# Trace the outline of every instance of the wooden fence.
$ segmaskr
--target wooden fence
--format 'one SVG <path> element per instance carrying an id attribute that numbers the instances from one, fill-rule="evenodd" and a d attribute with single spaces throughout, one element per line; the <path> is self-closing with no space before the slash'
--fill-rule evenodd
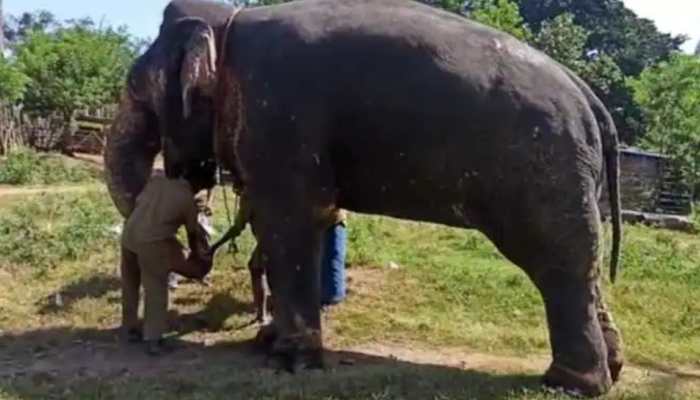
<path id="1" fill-rule="evenodd" d="M 101 153 L 104 143 L 104 137 L 115 111 L 115 106 L 107 106 L 78 112 L 72 120 L 66 121 L 63 116 L 56 113 L 45 116 L 36 116 L 26 112 L 19 106 L 6 105 L 0 104 L 0 156 L 19 146 L 27 146 L 43 151 L 64 150 L 97 154 Z"/>

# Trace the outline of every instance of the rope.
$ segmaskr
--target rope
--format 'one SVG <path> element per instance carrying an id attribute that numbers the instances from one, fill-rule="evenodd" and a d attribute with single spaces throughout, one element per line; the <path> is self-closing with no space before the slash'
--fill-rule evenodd
<path id="1" fill-rule="evenodd" d="M 221 82 L 222 72 L 226 56 L 226 52 L 228 37 L 235 18 L 244 7 L 236 7 L 233 11 L 226 23 L 221 41 L 221 46 L 218 52 L 217 69 L 218 81 Z M 222 171 L 221 167 L 218 167 L 219 173 L 219 180 L 222 187 L 224 204 L 226 211 L 229 229 L 232 226 L 233 222 L 231 215 L 225 183 L 223 182 Z M 234 213 L 237 214 L 240 200 L 239 196 L 235 196 L 236 198 L 234 205 Z M 217 114 L 223 112 L 218 95 L 217 100 L 215 106 L 217 110 Z M 219 130 L 219 117 L 217 116 L 214 129 L 218 135 Z M 233 252 L 234 248 L 233 243 L 229 243 L 229 252 Z"/>
<path id="2" fill-rule="evenodd" d="M 230 212 L 228 200 L 226 192 L 226 186 L 223 180 L 222 172 L 222 168 L 218 167 L 219 182 L 222 188 L 223 197 L 229 228 L 232 224 L 231 212 Z"/>

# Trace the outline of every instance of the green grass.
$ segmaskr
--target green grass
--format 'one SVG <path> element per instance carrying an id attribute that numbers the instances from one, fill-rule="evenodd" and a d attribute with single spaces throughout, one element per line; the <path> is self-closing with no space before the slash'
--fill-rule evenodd
<path id="1" fill-rule="evenodd" d="M 60 268 L 61 263 L 78 260 L 98 250 L 114 237 L 108 229 L 117 222 L 118 213 L 104 193 L 94 192 L 86 192 L 79 194 L 61 194 L 37 196 L 28 201 L 18 202 L 0 214 L 0 252 L 3 256 L 3 261 L 32 268 L 35 273 L 45 273 L 48 268 Z"/>
<path id="2" fill-rule="evenodd" d="M 248 230 L 239 242 L 239 255 L 220 253 L 212 276 L 213 288 L 185 285 L 174 294 L 173 307 L 186 324 L 202 324 L 206 328 L 189 333 L 182 338 L 196 348 L 202 363 L 192 370 L 190 360 L 174 362 L 175 367 L 156 374 L 103 374 L 79 376 L 23 375 L 10 378 L 2 377 L 3 363 L 31 365 L 38 360 L 73 365 L 61 359 L 78 339 L 107 347 L 116 346 L 109 330 L 119 322 L 118 248 L 116 235 L 108 230 L 120 220 L 105 191 L 30 196 L 0 207 L 0 399 L 53 398 L 100 399 L 163 398 L 192 399 L 245 398 L 274 399 L 466 399 L 546 400 L 565 397 L 541 391 L 536 378 L 546 365 L 518 363 L 519 357 L 547 359 L 549 349 L 542 300 L 523 272 L 504 259 L 481 234 L 426 224 L 353 214 L 349 221 L 350 298 L 327 320 L 327 343 L 336 348 L 393 343 L 403 349 L 440 350 L 470 359 L 471 351 L 514 360 L 506 371 L 498 363 L 491 369 L 464 370 L 444 365 L 427 365 L 378 357 L 354 367 L 339 367 L 324 373 L 305 373 L 298 376 L 278 375 L 260 366 L 261 360 L 237 348 L 239 342 L 252 338 L 255 329 L 238 329 L 250 316 L 248 275 L 244 267 L 254 243 Z M 628 360 L 637 365 L 609 399 L 700 399 L 699 378 L 652 371 L 700 367 L 700 264 L 700 237 L 626 225 L 621 277 L 616 285 L 605 289 L 614 315 L 623 332 Z M 215 226 L 223 233 L 227 224 L 221 197 L 217 190 Z M 63 296 L 59 305 L 54 298 L 57 291 Z M 81 358 L 94 356 L 90 349 Z"/>
<path id="3" fill-rule="evenodd" d="M 100 179 L 100 173 L 98 169 L 89 165 L 58 154 L 48 153 L 40 153 L 27 148 L 22 148 L 12 152 L 0 160 L 0 184 L 17 185 L 44 185 L 88 182 Z"/>

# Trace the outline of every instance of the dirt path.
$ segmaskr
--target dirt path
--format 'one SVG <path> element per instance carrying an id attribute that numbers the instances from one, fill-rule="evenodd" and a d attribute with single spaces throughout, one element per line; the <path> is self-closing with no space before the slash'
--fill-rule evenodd
<path id="1" fill-rule="evenodd" d="M 269 369 L 264 358 L 250 342 L 231 342 L 216 339 L 217 335 L 199 334 L 179 343 L 175 352 L 163 357 L 154 359 L 144 355 L 140 346 L 120 344 L 117 340 L 114 332 L 94 332 L 81 340 L 77 338 L 69 344 L 32 353 L 30 357 L 18 357 L 16 353 L 8 357 L 0 357 L 0 379 L 23 377 L 49 377 L 55 381 L 72 380 L 78 377 L 95 378 L 112 378 L 116 376 L 178 376 L 191 373 L 193 367 L 204 370 L 221 366 L 232 369 L 259 370 Z M 344 348 L 330 348 L 327 353 L 327 362 L 330 369 L 343 368 L 361 369 L 372 366 L 435 366 L 452 370 L 473 371 L 503 375 L 517 374 L 536 375 L 542 373 L 549 365 L 549 357 L 544 355 L 524 357 L 503 356 L 477 352 L 462 348 L 431 348 L 405 344 L 381 343 L 370 343 Z M 628 365 L 624 370 L 621 383 L 627 387 L 665 379 L 675 379 L 688 389 L 700 390 L 700 370 L 689 368 L 666 368 L 662 366 L 645 367 Z M 38 338 L 31 338 L 35 345 Z"/>

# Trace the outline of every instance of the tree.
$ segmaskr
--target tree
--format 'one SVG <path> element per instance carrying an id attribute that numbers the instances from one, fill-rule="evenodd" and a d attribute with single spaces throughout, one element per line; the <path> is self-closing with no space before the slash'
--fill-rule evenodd
<path id="1" fill-rule="evenodd" d="M 551 20 L 544 22 L 538 34 L 534 37 L 533 44 L 551 57 L 555 59 L 579 74 L 584 70 L 586 63 L 584 56 L 584 50 L 588 36 L 588 32 L 582 27 L 575 24 L 573 15 L 568 13 L 564 13 Z"/>
<path id="2" fill-rule="evenodd" d="M 543 23 L 565 13 L 574 15 L 574 22 L 591 33 L 587 39 L 586 50 L 596 50 L 610 55 L 626 76 L 637 76 L 645 68 L 667 59 L 674 52 L 678 51 L 685 40 L 684 36 L 674 36 L 660 32 L 652 21 L 639 17 L 631 10 L 625 7 L 621 0 L 519 0 L 520 10 L 525 20 L 533 30 L 538 31 Z"/>
<path id="3" fill-rule="evenodd" d="M 116 102 L 129 69 L 135 57 L 135 50 L 130 38 L 123 29 L 119 30 L 96 28 L 86 21 L 79 21 L 68 27 L 59 28 L 51 33 L 38 30 L 29 31 L 15 49 L 18 67 L 29 79 L 23 99 L 25 109 L 34 113 L 44 115 L 58 112 L 63 118 L 65 127 L 61 143 L 62 151 L 69 151 L 70 143 L 74 126 L 73 121 L 76 111 L 87 108 Z"/>
<path id="4" fill-rule="evenodd" d="M 116 100 L 129 67 L 135 57 L 129 37 L 124 31 L 116 31 L 112 29 L 99 29 L 82 26 L 74 26 L 67 28 L 61 28 L 54 33 L 35 31 L 29 33 L 24 42 L 16 50 L 18 64 L 22 70 L 31 80 L 28 86 L 24 102 L 27 109 L 40 113 L 61 112 L 67 119 L 78 109 L 108 103 Z"/>
<path id="5" fill-rule="evenodd" d="M 648 120 L 648 132 L 640 144 L 646 148 L 671 156 L 691 187 L 698 188 L 700 184 L 700 59 L 690 55 L 676 54 L 669 61 L 647 69 L 636 79 L 632 80 L 631 85 L 634 89 L 635 98 L 643 108 Z"/>
<path id="6" fill-rule="evenodd" d="M 5 22 L 2 32 L 8 45 L 17 45 L 27 37 L 29 33 L 38 31 L 43 32 L 49 32 L 61 27 L 61 23 L 57 20 L 53 14 L 48 11 L 42 10 L 32 12 L 26 12 L 18 17 L 14 16 L 10 16 Z"/>
<path id="7" fill-rule="evenodd" d="M 29 80 L 27 76 L 22 73 L 10 59 L 0 57 L 0 102 L 15 103 L 22 99 L 24 93 Z"/>
<path id="8" fill-rule="evenodd" d="M 678 51 L 685 38 L 681 36 L 673 36 L 659 31 L 652 21 L 638 17 L 634 12 L 626 8 L 621 0 L 519 0 L 520 10 L 527 24 L 538 34 L 550 21 L 567 12 L 573 16 L 573 23 L 585 29 L 588 34 L 584 48 L 584 54 L 598 54 L 597 65 L 589 65 L 588 70 L 581 73 L 612 113 L 623 141 L 631 144 L 639 140 L 645 133 L 645 121 L 642 110 L 635 101 L 632 91 L 624 81 L 628 78 L 637 77 L 644 69 L 662 62 Z"/>
<path id="9" fill-rule="evenodd" d="M 0 0 L 0 58 L 2 58 L 4 54 L 5 47 L 4 32 L 4 21 L 3 4 L 3 0 Z"/>
<path id="10" fill-rule="evenodd" d="M 584 28 L 576 24 L 572 14 L 564 13 L 551 20 L 542 22 L 533 42 L 534 45 L 578 74 L 586 81 L 605 104 L 615 119 L 622 139 L 626 142 L 632 142 L 644 132 L 643 117 L 641 110 L 634 100 L 631 90 L 627 84 L 623 73 L 611 56 L 599 51 L 588 51 L 586 47 L 590 33 Z"/>
<path id="11" fill-rule="evenodd" d="M 517 4 L 510 0 L 475 0 L 466 5 L 466 13 L 468 17 L 474 20 L 511 34 L 517 38 L 527 41 L 532 38 L 532 34 L 520 14 Z"/>

